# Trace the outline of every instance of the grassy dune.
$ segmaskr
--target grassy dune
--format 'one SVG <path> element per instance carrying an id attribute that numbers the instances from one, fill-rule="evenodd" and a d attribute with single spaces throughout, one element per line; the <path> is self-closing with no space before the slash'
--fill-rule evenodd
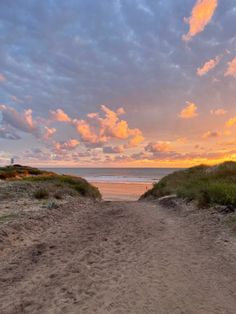
<path id="1" fill-rule="evenodd" d="M 44 171 L 34 168 L 26 166 L 16 165 L 11 166 L 3 167 L 0 168 L 0 180 L 19 182 L 23 184 L 24 183 L 30 183 L 32 187 L 35 187 L 33 194 L 34 194 L 34 197 L 40 199 L 47 198 L 53 193 L 56 198 L 61 198 L 63 194 L 69 194 L 73 192 L 81 196 L 90 197 L 96 199 L 100 199 L 101 195 L 98 189 L 89 183 L 83 178 L 66 175 L 58 175 L 52 172 Z"/>
<path id="2" fill-rule="evenodd" d="M 141 199 L 152 198 L 157 198 L 168 195 L 175 194 L 179 197 L 189 200 L 196 200 L 200 207 L 209 206 L 213 204 L 227 205 L 236 206 L 236 162 L 225 162 L 215 166 L 210 166 L 202 165 L 175 172 L 161 179 L 158 183 L 154 184 L 153 188 L 140 197 Z"/>

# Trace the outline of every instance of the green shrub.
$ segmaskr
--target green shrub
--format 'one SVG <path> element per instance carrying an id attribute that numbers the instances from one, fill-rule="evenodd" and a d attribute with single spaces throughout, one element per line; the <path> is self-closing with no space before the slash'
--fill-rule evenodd
<path id="1" fill-rule="evenodd" d="M 38 190 L 33 193 L 35 194 L 33 194 L 36 199 L 45 199 L 49 197 L 49 195 L 48 191 L 44 188 L 42 188 L 38 189 Z"/>

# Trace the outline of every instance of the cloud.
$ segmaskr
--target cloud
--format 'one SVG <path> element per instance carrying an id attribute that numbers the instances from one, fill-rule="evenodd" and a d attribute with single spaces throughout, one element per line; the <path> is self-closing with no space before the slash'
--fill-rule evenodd
<path id="1" fill-rule="evenodd" d="M 38 126 L 37 122 L 33 120 L 32 115 L 32 110 L 30 109 L 24 110 L 24 113 L 20 113 L 13 108 L 12 107 L 8 107 L 5 105 L 0 105 L 0 112 L 2 112 L 2 123 L 10 126 L 18 130 L 28 133 L 30 133 L 36 136 L 39 136 L 40 132 L 39 126 Z"/>
<path id="2" fill-rule="evenodd" d="M 6 80 L 6 77 L 2 74 L 0 72 L 0 82 L 2 82 Z"/>
<path id="3" fill-rule="evenodd" d="M 133 129 L 135 130 L 131 130 L 130 133 L 133 137 L 131 138 L 126 146 L 128 147 L 126 148 L 133 148 L 139 146 L 144 140 L 145 139 L 142 133 L 139 129 Z"/>
<path id="4" fill-rule="evenodd" d="M 197 0 L 196 4 L 195 5 L 192 10 L 191 15 L 189 18 L 185 18 L 185 22 L 190 25 L 189 26 L 189 30 L 187 34 L 183 35 L 182 39 L 186 42 L 190 40 L 199 33 L 203 31 L 207 25 L 211 20 L 216 9 L 218 4 L 218 0 Z"/>
<path id="5" fill-rule="evenodd" d="M 228 67 L 224 75 L 227 76 L 231 76 L 236 77 L 236 57 L 230 62 L 228 62 Z"/>
<path id="6" fill-rule="evenodd" d="M 205 133 L 204 133 L 202 137 L 205 139 L 212 138 L 220 137 L 221 135 L 221 133 L 217 131 L 209 131 Z"/>
<path id="7" fill-rule="evenodd" d="M 55 110 L 51 110 L 50 112 L 53 120 L 60 122 L 70 122 L 71 120 L 71 118 L 61 109 L 56 109 L 58 110 L 53 111 Z"/>
<path id="8" fill-rule="evenodd" d="M 206 62 L 202 67 L 197 69 L 197 74 L 198 76 L 202 76 L 206 74 L 213 69 L 219 64 L 221 58 L 222 57 L 218 56 Z"/>
<path id="9" fill-rule="evenodd" d="M 56 129 L 54 128 L 50 128 L 46 126 L 45 127 L 45 131 L 43 137 L 46 141 L 47 140 L 53 136 L 56 132 Z"/>
<path id="10" fill-rule="evenodd" d="M 75 119 L 74 118 L 73 123 L 75 126 L 77 131 L 81 137 L 82 141 L 86 143 L 93 144 L 100 144 L 106 142 L 106 138 L 99 137 L 92 129 L 92 128 L 86 120 L 79 120 Z"/>
<path id="11" fill-rule="evenodd" d="M 234 118 L 230 118 L 226 123 L 226 127 L 230 127 L 229 128 L 235 125 L 236 123 L 236 117 L 232 117 Z"/>
<path id="12" fill-rule="evenodd" d="M 3 136 L 3 128 L 8 137 L 12 139 L 19 139 L 20 137 L 16 132 L 16 130 L 31 134 L 37 138 L 44 140 L 48 140 L 55 134 L 56 130 L 55 128 L 46 126 L 42 127 L 41 125 L 43 120 L 38 117 L 38 119 L 34 121 L 32 114 L 32 109 L 25 110 L 21 113 L 15 109 L 11 107 L 4 105 L 0 105 L 0 111 L 2 114 L 2 120 L 1 124 L 3 125 L 2 132 L 2 138 Z"/>
<path id="13" fill-rule="evenodd" d="M 108 146 L 107 146 L 103 148 L 103 152 L 106 154 L 117 154 L 124 153 L 124 147 L 123 145 L 119 145 L 114 147 Z"/>
<path id="14" fill-rule="evenodd" d="M 101 126 L 101 130 L 100 132 L 106 136 L 121 139 L 127 139 L 129 135 L 130 130 L 129 129 L 127 121 L 123 120 L 119 120 L 119 116 L 125 113 L 123 108 L 119 108 L 116 112 L 111 110 L 107 106 L 103 105 L 102 104 L 101 109 L 105 114 L 105 118 L 99 118 L 99 121 Z"/>
<path id="15" fill-rule="evenodd" d="M 135 129 L 130 128 L 127 121 L 119 118 L 121 115 L 125 114 L 125 110 L 122 108 L 118 108 L 115 112 L 103 104 L 101 107 L 101 113 L 91 113 L 87 114 L 87 120 L 84 119 L 80 120 L 76 119 L 72 120 L 72 124 L 75 126 L 77 131 L 80 135 L 83 142 L 94 145 L 102 146 L 110 140 L 114 139 L 122 141 L 126 141 L 126 148 L 136 147 L 142 143 L 144 138 L 140 129 L 134 128 Z"/>
<path id="16" fill-rule="evenodd" d="M 75 149 L 76 148 L 77 148 L 80 143 L 77 139 L 69 139 L 69 140 L 62 142 L 55 142 L 54 145 L 54 150 L 58 153 L 65 150 L 66 151 L 70 151 Z"/>
<path id="17" fill-rule="evenodd" d="M 194 103 L 188 102 L 185 103 L 187 104 L 185 108 L 183 108 L 179 115 L 180 118 L 185 119 L 190 119 L 194 118 L 198 116 L 197 110 L 197 106 Z"/>
<path id="18" fill-rule="evenodd" d="M 219 109 L 211 110 L 210 112 L 212 115 L 221 116 L 225 115 L 227 112 L 226 110 L 222 108 L 217 108 Z"/>
<path id="19" fill-rule="evenodd" d="M 153 153 L 168 152 L 170 152 L 172 147 L 171 148 L 171 143 L 168 141 L 160 141 L 156 143 L 152 142 L 148 144 L 145 148 L 145 151 Z"/>
<path id="20" fill-rule="evenodd" d="M 15 96 L 13 95 L 11 95 L 10 98 L 13 102 L 18 103 L 22 103 L 22 100 L 21 100 Z"/>
<path id="21" fill-rule="evenodd" d="M 22 138 L 15 132 L 15 130 L 9 127 L 1 127 L 0 130 L 0 138 L 10 140 L 18 140 Z"/>

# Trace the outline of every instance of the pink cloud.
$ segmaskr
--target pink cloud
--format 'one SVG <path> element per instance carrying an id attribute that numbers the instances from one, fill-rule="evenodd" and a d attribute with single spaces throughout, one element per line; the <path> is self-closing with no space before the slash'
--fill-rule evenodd
<path id="1" fill-rule="evenodd" d="M 43 137 L 46 141 L 47 140 L 53 136 L 56 132 L 56 129 L 54 128 L 50 128 L 46 126 L 45 127 L 45 131 Z"/>
<path id="2" fill-rule="evenodd" d="M 230 62 L 228 62 L 228 67 L 225 73 L 225 76 L 231 76 L 236 77 L 236 57 Z"/>
<path id="3" fill-rule="evenodd" d="M 170 142 L 168 141 L 160 141 L 156 143 L 152 142 L 148 144 L 145 148 L 145 150 L 152 153 L 169 152 L 171 151 L 172 147 Z"/>
<path id="4" fill-rule="evenodd" d="M 2 117 L 3 123 L 21 131 L 28 133 L 35 134 L 33 135 L 39 136 L 40 132 L 40 130 L 39 126 L 36 121 L 33 120 L 32 115 L 32 110 L 30 109 L 24 110 L 24 113 L 20 113 L 13 108 L 12 107 L 8 107 L 5 105 L 0 105 L 0 112 L 2 112 Z"/>
<path id="5" fill-rule="evenodd" d="M 191 15 L 189 18 L 185 18 L 185 22 L 190 25 L 189 26 L 189 32 L 181 38 L 185 41 L 189 41 L 190 40 L 199 33 L 203 31 L 207 25 L 211 20 L 216 9 L 218 4 L 218 0 L 197 0 L 192 10 Z"/>
<path id="6" fill-rule="evenodd" d="M 77 139 L 69 139 L 69 140 L 62 142 L 55 142 L 54 144 L 54 148 L 56 152 L 65 151 L 63 150 L 67 151 L 73 150 L 76 148 L 77 148 L 80 143 Z"/>

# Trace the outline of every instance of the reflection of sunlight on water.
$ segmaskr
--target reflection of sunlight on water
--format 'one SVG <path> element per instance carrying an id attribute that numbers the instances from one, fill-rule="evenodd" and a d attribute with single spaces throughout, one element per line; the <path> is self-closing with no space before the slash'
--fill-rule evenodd
<path id="1" fill-rule="evenodd" d="M 125 200 L 134 201 L 138 200 L 141 195 L 147 190 L 152 187 L 152 184 L 148 183 L 117 183 L 95 182 L 90 182 L 94 185 L 99 188 L 100 191 L 104 200 L 114 201 L 119 200 Z"/>

